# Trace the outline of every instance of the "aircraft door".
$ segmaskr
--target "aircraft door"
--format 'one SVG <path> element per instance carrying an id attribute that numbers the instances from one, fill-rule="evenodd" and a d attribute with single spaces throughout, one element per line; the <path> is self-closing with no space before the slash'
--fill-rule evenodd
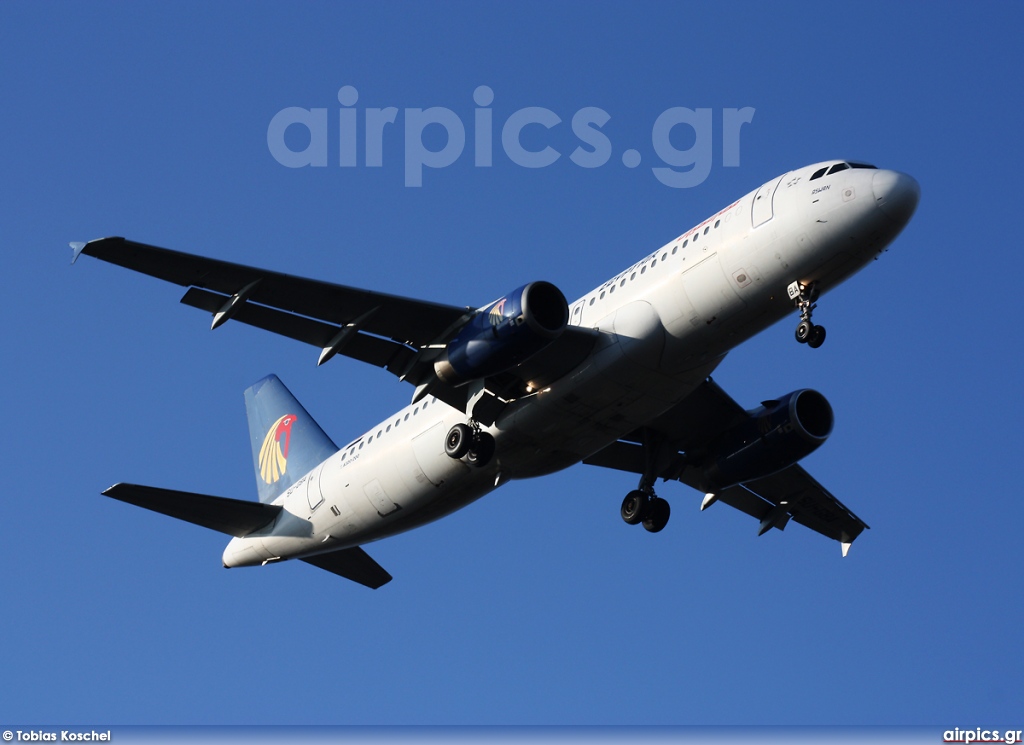
<path id="1" fill-rule="evenodd" d="M 755 194 L 752 204 L 751 219 L 752 227 L 756 228 L 772 219 L 773 215 L 773 200 L 776 189 L 784 176 L 780 176 L 762 186 Z"/>
<path id="2" fill-rule="evenodd" d="M 306 479 L 306 487 L 308 503 L 311 510 L 315 510 L 323 503 L 324 499 L 320 486 L 320 479 L 323 463 Z"/>

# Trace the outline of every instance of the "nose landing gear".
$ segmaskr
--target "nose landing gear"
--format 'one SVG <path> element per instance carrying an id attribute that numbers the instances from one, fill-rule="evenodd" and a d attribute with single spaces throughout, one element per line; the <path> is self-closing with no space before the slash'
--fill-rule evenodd
<path id="1" fill-rule="evenodd" d="M 792 282 L 787 289 L 789 296 L 800 310 L 800 321 L 795 332 L 795 338 L 800 343 L 805 343 L 812 348 L 818 348 L 824 343 L 826 335 L 825 327 L 812 324 L 812 313 L 816 306 L 815 302 L 820 294 L 815 282 L 805 286 L 799 282 Z"/>

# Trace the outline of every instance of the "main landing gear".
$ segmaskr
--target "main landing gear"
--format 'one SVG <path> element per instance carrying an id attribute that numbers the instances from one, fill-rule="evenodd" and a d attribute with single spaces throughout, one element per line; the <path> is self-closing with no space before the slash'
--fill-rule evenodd
<path id="1" fill-rule="evenodd" d="M 674 452 L 666 443 L 649 431 L 645 431 L 644 436 L 645 469 L 637 488 L 627 494 L 621 505 L 620 514 L 623 520 L 630 525 L 642 524 L 646 530 L 652 533 L 660 532 L 666 525 L 670 516 L 670 507 L 668 501 L 656 496 L 653 486 L 659 473 L 663 471 Z"/>
<path id="2" fill-rule="evenodd" d="M 787 289 L 790 297 L 801 311 L 800 320 L 795 332 L 795 338 L 800 343 L 805 343 L 812 348 L 818 348 L 824 343 L 826 336 L 826 331 L 824 327 L 813 324 L 812 320 L 812 313 L 816 306 L 815 302 L 819 296 L 819 290 L 814 282 L 806 286 L 798 282 L 792 282 Z"/>
<path id="3" fill-rule="evenodd" d="M 464 458 L 469 465 L 480 468 L 486 466 L 494 456 L 495 450 L 495 439 L 488 433 L 483 431 L 474 421 L 469 424 L 456 424 L 449 430 L 445 440 L 445 453 L 450 457 L 456 459 Z"/>
<path id="4" fill-rule="evenodd" d="M 633 525 L 642 523 L 645 529 L 652 533 L 660 532 L 666 525 L 670 516 L 670 504 L 662 498 L 656 496 L 653 491 L 648 492 L 638 489 L 629 492 L 623 501 L 620 512 L 622 519 L 628 524 Z"/>

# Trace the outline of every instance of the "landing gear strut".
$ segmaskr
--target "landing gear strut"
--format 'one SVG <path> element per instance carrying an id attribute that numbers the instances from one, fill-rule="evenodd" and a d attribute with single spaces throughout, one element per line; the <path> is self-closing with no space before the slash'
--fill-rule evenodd
<path id="1" fill-rule="evenodd" d="M 804 285 L 799 282 L 792 282 L 788 288 L 788 294 L 800 310 L 800 321 L 795 332 L 795 338 L 800 343 L 805 343 L 812 348 L 818 348 L 825 342 L 826 332 L 825 327 L 812 324 L 812 313 L 816 306 L 815 302 L 819 295 L 819 289 L 813 281 L 810 285 Z"/>
<path id="2" fill-rule="evenodd" d="M 647 531 L 654 533 L 661 531 L 666 525 L 670 516 L 670 507 L 668 501 L 656 496 L 653 486 L 658 474 L 664 469 L 670 456 L 674 451 L 650 433 L 645 432 L 644 445 L 646 466 L 637 489 L 628 493 L 622 503 L 619 514 L 628 525 L 642 524 Z"/>
<path id="3" fill-rule="evenodd" d="M 481 429 L 474 421 L 469 424 L 456 424 L 449 431 L 445 439 L 445 453 L 450 457 L 456 459 L 465 458 L 469 465 L 480 468 L 486 466 L 494 456 L 495 450 L 495 442 L 493 436 Z"/>

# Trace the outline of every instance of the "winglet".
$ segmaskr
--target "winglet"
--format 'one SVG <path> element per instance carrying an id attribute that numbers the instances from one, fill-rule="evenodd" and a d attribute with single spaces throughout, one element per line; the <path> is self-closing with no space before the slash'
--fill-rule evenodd
<path id="1" fill-rule="evenodd" d="M 852 541 L 850 542 L 841 542 L 842 556 L 845 558 L 847 555 L 851 546 L 852 546 Z"/>
<path id="2" fill-rule="evenodd" d="M 87 243 L 81 242 L 70 242 L 69 245 L 72 249 L 73 253 L 71 261 L 71 264 L 74 264 L 85 247 Z"/>

